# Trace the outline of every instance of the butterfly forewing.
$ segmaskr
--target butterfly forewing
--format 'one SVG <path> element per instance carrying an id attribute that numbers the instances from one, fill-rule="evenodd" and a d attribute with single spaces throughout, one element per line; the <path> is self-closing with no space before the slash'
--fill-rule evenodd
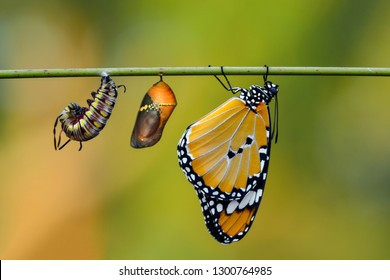
<path id="1" fill-rule="evenodd" d="M 266 104 L 260 103 L 256 112 L 247 107 L 244 101 L 239 98 L 232 98 L 187 128 L 179 144 L 179 163 L 187 177 L 194 186 L 211 195 L 228 199 L 241 196 L 254 185 L 247 179 L 255 177 L 260 177 L 261 167 L 259 152 L 260 147 L 267 150 L 269 139 L 269 118 Z"/>
<path id="2" fill-rule="evenodd" d="M 209 121 L 212 121 L 216 123 L 220 123 L 226 120 L 227 117 L 232 115 L 236 112 L 240 111 L 245 105 L 242 100 L 242 99 L 235 97 L 233 97 L 208 114 L 206 115 L 195 123 L 194 122 L 193 126 L 203 124 Z M 192 140 L 197 137 L 194 131 L 194 135 L 191 135 L 191 140 Z"/>
<path id="3" fill-rule="evenodd" d="M 245 118 L 247 113 L 244 106 L 239 111 L 231 110 L 227 112 L 231 114 L 223 114 L 223 118 L 216 117 L 205 122 L 200 121 L 190 126 L 189 131 L 189 140 L 188 149 L 193 158 L 196 158 L 202 155 L 206 152 L 212 151 L 216 147 L 221 145 L 231 140 L 232 136 Z M 229 105 L 228 103 L 225 104 Z"/>

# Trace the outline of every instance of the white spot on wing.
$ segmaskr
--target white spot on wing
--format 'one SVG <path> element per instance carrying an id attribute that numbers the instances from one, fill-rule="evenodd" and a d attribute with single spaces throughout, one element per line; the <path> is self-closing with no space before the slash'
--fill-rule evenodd
<path id="1" fill-rule="evenodd" d="M 256 198 L 256 195 L 255 194 L 251 196 L 249 201 L 248 202 L 248 203 L 250 206 L 253 205 Z M 257 192 L 256 193 L 257 195 Z"/>
<path id="2" fill-rule="evenodd" d="M 260 148 L 259 151 L 260 154 L 266 154 L 267 153 L 267 149 L 265 148 Z"/>
<path id="3" fill-rule="evenodd" d="M 257 204 L 259 201 L 259 200 L 263 193 L 263 191 L 264 190 L 260 189 L 256 192 L 256 197 L 255 195 L 256 199 L 255 200 Z"/>
<path id="4" fill-rule="evenodd" d="M 239 209 L 244 209 L 249 203 L 249 202 L 252 198 L 252 196 L 255 196 L 255 192 L 253 191 L 249 191 L 244 197 L 240 203 L 239 205 Z"/>
<path id="5" fill-rule="evenodd" d="M 226 209 L 226 213 L 229 214 L 233 213 L 239 204 L 238 201 L 234 200 L 232 201 L 228 204 L 228 205 Z"/>
<path id="6" fill-rule="evenodd" d="M 263 160 L 262 159 L 260 163 L 261 165 L 260 171 L 262 171 L 264 167 L 265 161 Z"/>

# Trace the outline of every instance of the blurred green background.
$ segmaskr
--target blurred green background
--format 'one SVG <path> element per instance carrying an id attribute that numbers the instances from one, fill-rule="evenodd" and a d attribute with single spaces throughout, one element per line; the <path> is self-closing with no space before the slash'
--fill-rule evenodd
<path id="1" fill-rule="evenodd" d="M 243 240 L 228 246 L 220 245 L 207 233 L 197 196 L 178 166 L 176 152 L 177 142 L 187 126 L 232 96 L 212 76 L 164 77 L 176 94 L 178 105 L 166 127 L 162 140 L 153 148 L 138 150 L 130 148 L 129 140 L 139 105 L 144 94 L 159 77 L 114 77 L 116 84 L 126 84 L 127 92 L 121 90 L 113 115 L 99 137 L 85 143 L 80 153 L 78 143 L 72 141 L 63 151 L 53 149 L 53 122 L 70 101 L 85 105 L 90 92 L 99 86 L 100 78 L 0 79 L 0 162 L 1 176 L 0 199 L 0 259 L 390 259 L 390 109 L 390 79 L 385 77 L 349 77 L 271 76 L 270 80 L 279 84 L 279 142 L 273 146 L 269 177 L 264 198 L 252 228 Z M 354 66 L 390 67 L 390 4 L 389 0 L 367 1 L 345 0 L 293 1 L 286 0 L 264 1 L 180 1 L 176 0 L 156 1 L 0 1 L 0 69 L 100 67 L 191 66 L 223 65 L 228 66 Z M 230 76 L 231 84 L 242 87 L 262 83 L 262 77 Z"/>

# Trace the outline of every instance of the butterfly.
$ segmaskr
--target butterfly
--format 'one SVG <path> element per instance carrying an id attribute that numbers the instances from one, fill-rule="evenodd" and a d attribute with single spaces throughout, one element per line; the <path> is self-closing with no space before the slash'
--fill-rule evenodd
<path id="1" fill-rule="evenodd" d="M 264 86 L 253 85 L 248 89 L 236 87 L 232 88 L 221 67 L 222 72 L 229 86 L 227 87 L 217 78 L 226 89 L 235 93 L 240 93 L 240 97 L 233 97 L 188 127 L 179 141 L 177 149 L 179 164 L 187 179 L 194 187 L 200 201 L 206 225 L 210 233 L 218 241 L 225 244 L 240 240 L 249 230 L 259 207 L 263 194 L 269 167 L 271 142 L 274 134 L 271 130 L 271 122 L 268 104 L 278 94 L 278 85 L 267 80 L 267 75 L 264 76 Z"/>

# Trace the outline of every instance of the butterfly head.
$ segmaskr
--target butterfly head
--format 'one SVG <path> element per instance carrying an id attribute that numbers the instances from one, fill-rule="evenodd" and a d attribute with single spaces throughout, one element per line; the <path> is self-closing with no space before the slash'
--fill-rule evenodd
<path id="1" fill-rule="evenodd" d="M 246 105 L 253 110 L 256 111 L 257 106 L 262 102 L 268 105 L 269 103 L 272 99 L 278 92 L 278 85 L 274 84 L 270 81 L 266 81 L 263 87 L 256 85 L 252 85 L 249 89 L 249 90 L 244 89 L 240 89 L 241 93 L 240 98 L 245 101 Z"/>
<path id="2" fill-rule="evenodd" d="M 262 88 L 262 93 L 263 93 L 262 97 L 262 101 L 267 104 L 271 101 L 273 97 L 277 95 L 278 91 L 278 85 L 275 84 L 270 81 L 265 81 L 264 84 L 264 88 Z"/>

